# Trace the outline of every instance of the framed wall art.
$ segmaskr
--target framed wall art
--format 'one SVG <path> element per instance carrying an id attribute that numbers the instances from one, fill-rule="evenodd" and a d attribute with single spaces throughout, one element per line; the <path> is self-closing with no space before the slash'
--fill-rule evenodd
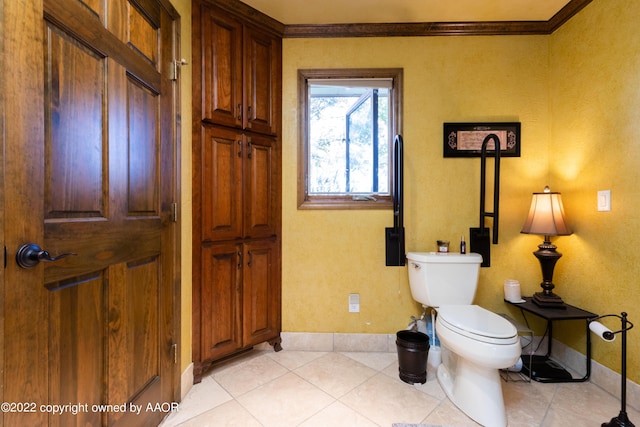
<path id="1" fill-rule="evenodd" d="M 482 144 L 487 135 L 494 134 L 497 136 L 500 142 L 500 153 L 501 157 L 520 157 L 521 145 L 521 123 L 517 122 L 502 122 L 498 123 L 444 123 L 443 128 L 443 157 L 481 157 L 481 152 Z M 487 145 L 487 156 L 494 156 L 494 142 L 492 139 Z"/>

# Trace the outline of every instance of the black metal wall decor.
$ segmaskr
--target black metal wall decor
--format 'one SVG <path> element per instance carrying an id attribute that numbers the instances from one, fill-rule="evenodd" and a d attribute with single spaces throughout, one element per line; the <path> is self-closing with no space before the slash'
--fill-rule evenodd
<path id="1" fill-rule="evenodd" d="M 488 135 L 494 134 L 500 142 L 500 155 L 503 157 L 520 157 L 521 143 L 521 123 L 517 122 L 498 122 L 494 123 L 443 123 L 443 157 L 480 157 L 482 154 L 482 143 Z M 491 145 L 488 152 L 490 156 L 495 155 L 495 147 Z"/>

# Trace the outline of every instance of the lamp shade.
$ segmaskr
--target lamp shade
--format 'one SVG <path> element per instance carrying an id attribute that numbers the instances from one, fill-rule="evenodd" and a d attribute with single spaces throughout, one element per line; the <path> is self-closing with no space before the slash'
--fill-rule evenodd
<path id="1" fill-rule="evenodd" d="M 560 193 L 550 191 L 549 187 L 545 187 L 544 192 L 540 193 L 533 193 L 532 201 L 529 213 L 521 232 L 525 234 L 534 234 L 547 236 L 568 235 L 573 234 L 567 223 Z"/>

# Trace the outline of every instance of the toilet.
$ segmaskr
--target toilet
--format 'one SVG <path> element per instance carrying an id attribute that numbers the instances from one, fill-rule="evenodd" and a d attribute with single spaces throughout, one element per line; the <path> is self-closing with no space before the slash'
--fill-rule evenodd
<path id="1" fill-rule="evenodd" d="M 463 254 L 457 253 L 411 252 L 407 254 L 409 282 L 413 299 L 425 306 L 437 309 L 436 333 L 440 341 L 442 350 L 442 363 L 438 366 L 437 379 L 448 397 L 456 406 L 481 425 L 491 427 L 505 427 L 507 422 L 499 370 L 515 365 L 521 354 L 521 346 L 516 328 L 504 318 L 472 303 L 476 292 L 482 256 L 475 253 Z"/>

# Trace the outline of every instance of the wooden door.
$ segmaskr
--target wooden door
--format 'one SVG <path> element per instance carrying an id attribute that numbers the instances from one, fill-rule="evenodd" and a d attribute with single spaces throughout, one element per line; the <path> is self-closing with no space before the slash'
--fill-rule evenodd
<path id="1" fill-rule="evenodd" d="M 200 313 L 200 358 L 194 357 L 194 359 L 201 360 L 213 359 L 230 354 L 243 346 L 242 340 L 241 321 L 242 312 L 241 305 L 241 285 L 243 260 L 242 245 L 230 244 L 216 244 L 202 249 L 202 264 L 200 297 L 199 301 Z"/>
<path id="2" fill-rule="evenodd" d="M 250 26 L 246 26 L 244 36 L 244 48 L 245 98 L 244 102 L 245 108 L 243 127 L 259 133 L 275 135 L 278 131 L 278 124 L 276 118 L 279 117 L 280 99 L 279 100 L 281 73 L 281 40 L 266 32 Z"/>
<path id="3" fill-rule="evenodd" d="M 194 49 L 200 47 L 202 58 L 202 119 L 210 122 L 233 127 L 241 127 L 243 122 L 242 61 L 242 23 L 228 14 L 217 9 L 203 4 L 199 6 L 194 2 Z M 201 78 L 200 70 L 194 70 L 193 80 Z"/>
<path id="4" fill-rule="evenodd" d="M 201 181 L 195 184 L 201 189 L 200 211 L 202 218 L 202 232 L 201 241 L 216 241 L 241 238 L 243 234 L 242 214 L 243 210 L 242 190 L 243 170 L 243 160 L 246 154 L 245 137 L 237 130 L 211 126 L 204 126 L 199 152 L 201 164 L 199 168 Z"/>
<path id="5" fill-rule="evenodd" d="M 174 21 L 177 15 L 166 1 L 131 2 L 126 0 L 47 0 L 43 3 L 15 0 L 8 12 L 20 22 L 4 33 L 19 39 L 13 47 L 22 49 L 12 61 L 27 61 L 21 66 L 26 84 L 12 89 L 18 106 L 6 115 L 18 129 L 6 139 L 8 172 L 5 179 L 5 219 L 12 227 L 6 234 L 7 272 L 4 284 L 3 400 L 34 403 L 34 413 L 4 412 L 3 425 L 118 426 L 157 425 L 166 414 L 178 388 L 175 382 L 177 345 L 174 322 L 174 296 L 177 289 L 177 224 L 171 214 L 176 198 L 174 84 L 168 77 L 169 64 L 174 55 Z M 15 255 L 22 243 L 35 242 L 54 256 L 71 252 L 76 253 L 58 261 L 25 268 L 16 266 Z M 44 410 L 46 405 L 80 404 L 58 416 Z"/>
<path id="6" fill-rule="evenodd" d="M 250 238 L 256 238 L 271 237 L 277 235 L 277 228 L 280 187 L 279 171 L 277 167 L 278 149 L 275 138 L 252 134 L 245 137 L 244 194 L 244 236 Z"/>
<path id="7" fill-rule="evenodd" d="M 279 253 L 279 246 L 275 240 L 254 241 L 244 244 L 244 261 L 242 294 L 243 306 L 243 342 L 245 346 L 253 345 L 279 337 L 281 319 L 280 294 Z"/>

